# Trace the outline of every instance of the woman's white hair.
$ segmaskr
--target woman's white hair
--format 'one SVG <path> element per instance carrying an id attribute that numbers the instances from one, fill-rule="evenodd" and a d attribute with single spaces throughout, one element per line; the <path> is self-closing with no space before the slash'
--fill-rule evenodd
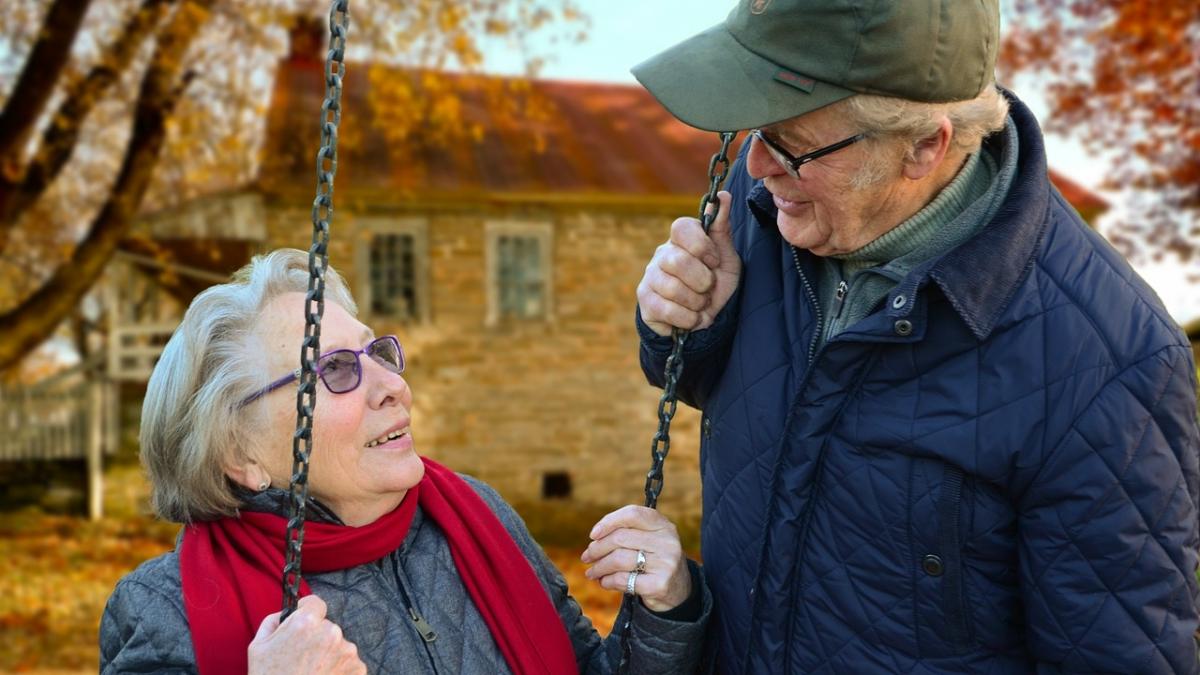
<path id="1" fill-rule="evenodd" d="M 275 374 L 264 372 L 263 346 L 258 333 L 260 313 L 275 297 L 292 292 L 308 291 L 308 252 L 292 249 L 281 249 L 256 257 L 233 276 L 231 282 L 208 288 L 195 298 L 167 344 L 149 380 L 143 405 L 140 434 L 141 460 L 150 478 L 153 510 L 162 518 L 181 523 L 212 519 L 235 514 L 239 503 L 224 470 L 229 463 L 254 457 L 265 442 L 261 438 L 263 423 L 258 403 L 242 407 L 241 402 L 266 385 Z M 357 307 L 342 277 L 330 267 L 325 276 L 325 298 L 355 316 Z"/>
<path id="2" fill-rule="evenodd" d="M 912 159 L 918 142 L 935 134 L 942 117 L 948 118 L 953 127 L 951 150 L 970 154 L 978 151 L 985 137 L 1004 128 L 1009 108 L 1008 101 L 995 86 L 987 86 L 977 97 L 963 101 L 943 103 L 926 103 L 891 97 L 862 94 L 855 95 L 834 104 L 838 113 L 845 116 L 853 127 L 869 134 L 868 140 L 892 140 L 900 142 L 905 162 Z M 854 181 L 858 188 L 880 180 L 881 167 L 876 163 L 864 167 Z"/>

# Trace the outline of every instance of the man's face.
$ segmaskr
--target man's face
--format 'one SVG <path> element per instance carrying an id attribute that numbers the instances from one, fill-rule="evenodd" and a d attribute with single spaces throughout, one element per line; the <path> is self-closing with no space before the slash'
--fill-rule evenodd
<path id="1" fill-rule="evenodd" d="M 778 209 L 777 223 L 783 237 L 791 244 L 821 256 L 849 253 L 863 246 L 894 227 L 903 219 L 896 210 L 905 187 L 898 151 L 888 142 L 866 139 L 801 166 L 798 179 L 793 179 L 758 140 L 754 141 L 747 158 L 747 169 L 752 177 L 763 180 Z M 851 127 L 834 105 L 763 128 L 764 134 L 796 156 L 830 145 L 862 131 Z M 869 169 L 876 177 L 863 187 L 855 187 L 855 177 Z"/>

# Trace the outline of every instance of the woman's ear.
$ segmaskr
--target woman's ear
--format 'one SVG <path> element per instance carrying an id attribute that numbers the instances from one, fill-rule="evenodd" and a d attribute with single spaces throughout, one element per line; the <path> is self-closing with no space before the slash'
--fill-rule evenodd
<path id="1" fill-rule="evenodd" d="M 918 180 L 936 172 L 948 153 L 953 135 L 953 125 L 947 117 L 941 117 L 937 131 L 933 134 L 916 142 L 909 156 L 904 163 L 903 172 L 904 176 L 911 180 Z"/>
<path id="2" fill-rule="evenodd" d="M 243 455 L 225 464 L 224 471 L 227 477 L 234 482 L 253 491 L 261 491 L 270 486 L 270 478 L 265 468 L 252 459 L 247 458 Z"/>

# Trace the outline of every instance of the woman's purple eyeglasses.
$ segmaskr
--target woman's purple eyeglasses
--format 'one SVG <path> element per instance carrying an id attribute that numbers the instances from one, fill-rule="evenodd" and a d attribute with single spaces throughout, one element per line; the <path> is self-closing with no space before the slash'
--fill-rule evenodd
<path id="1" fill-rule="evenodd" d="M 361 354 L 367 354 L 377 363 L 389 371 L 398 374 L 404 372 L 405 362 L 403 351 L 397 337 L 389 335 L 377 338 L 360 350 L 340 349 L 329 352 L 318 358 L 317 365 L 317 373 L 329 391 L 335 394 L 347 393 L 357 388 L 362 382 L 362 369 L 360 358 Z M 244 406 L 299 378 L 301 371 L 297 369 L 243 400 L 240 405 Z"/>

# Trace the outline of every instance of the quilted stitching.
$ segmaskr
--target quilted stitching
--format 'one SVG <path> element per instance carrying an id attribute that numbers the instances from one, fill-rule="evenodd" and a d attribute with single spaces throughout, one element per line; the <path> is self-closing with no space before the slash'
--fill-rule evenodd
<path id="1" fill-rule="evenodd" d="M 357 647 L 370 673 L 498 674 L 510 672 L 482 617 L 464 587 L 441 531 L 418 511 L 403 547 L 377 563 L 306 577 L 314 592 L 328 603 L 328 615 Z M 183 606 L 178 556 L 171 552 L 147 562 L 120 581 L 106 607 L 100 630 L 101 672 L 195 672 L 194 656 Z M 621 656 L 617 634 L 602 639 L 568 593 L 565 580 L 533 539 L 516 513 L 489 487 L 471 477 L 464 477 L 496 513 L 533 567 L 568 630 L 581 671 L 586 675 L 614 673 Z M 638 605 L 633 618 L 631 674 L 695 673 L 700 656 L 700 642 L 714 603 L 702 582 L 703 610 L 697 622 L 674 622 L 657 617 Z M 407 597 L 439 634 L 434 642 L 426 646 L 405 611 L 403 597 Z M 692 573 L 703 582 L 699 568 L 691 563 Z"/>
<path id="2" fill-rule="evenodd" d="M 990 229 L 1037 239 L 1028 260 L 975 259 L 980 283 L 987 283 L 989 264 L 1027 269 L 995 308 L 958 307 L 952 282 L 925 285 L 915 301 L 925 313 L 924 336 L 897 342 L 886 316 L 872 315 L 826 347 L 810 373 L 806 347 L 815 323 L 788 251 L 773 228 L 759 226 L 745 209 L 733 210 L 734 241 L 745 263 L 737 309 L 701 340 L 729 347 L 684 370 L 683 399 L 704 407 L 713 429 L 704 443 L 704 556 L 718 608 L 715 630 L 721 672 L 860 673 L 1196 672 L 1197 569 L 1200 434 L 1195 414 L 1195 377 L 1190 351 L 1152 292 L 1051 188 L 1050 199 L 1021 196 L 1046 187 L 1043 150 L 1029 111 L 1014 101 L 1022 165 L 1013 190 Z M 967 642 L 950 643 L 941 577 L 926 575 L 919 561 L 942 545 L 941 527 L 958 527 Z M 958 524 L 938 523 L 943 473 L 951 465 L 966 474 Z M 729 189 L 741 201 L 755 188 L 740 158 Z M 662 373 L 661 346 L 641 351 L 649 380 Z M 851 387 L 851 375 L 876 358 L 860 387 Z"/>

